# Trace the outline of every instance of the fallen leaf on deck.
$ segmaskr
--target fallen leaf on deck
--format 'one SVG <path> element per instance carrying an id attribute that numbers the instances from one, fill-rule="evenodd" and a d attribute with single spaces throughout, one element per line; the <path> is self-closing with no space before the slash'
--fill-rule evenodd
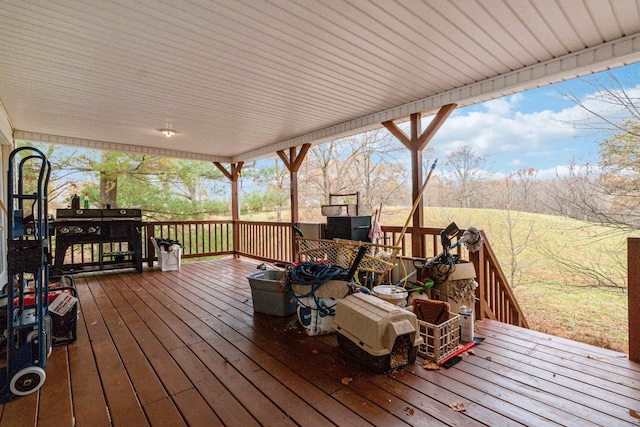
<path id="1" fill-rule="evenodd" d="M 412 415 L 410 416 L 414 415 L 414 409 L 409 407 L 405 407 L 404 409 L 407 414 L 408 415 Z"/>
<path id="2" fill-rule="evenodd" d="M 466 352 L 470 355 L 475 355 L 475 352 L 471 349 Z"/>
<path id="3" fill-rule="evenodd" d="M 492 361 L 491 356 L 487 356 L 486 359 L 487 361 L 491 361 L 491 359 Z"/>
<path id="4" fill-rule="evenodd" d="M 629 411 L 629 415 L 634 418 L 639 419 L 640 419 L 640 415 L 637 411 L 630 409 Z"/>
<path id="5" fill-rule="evenodd" d="M 440 369 L 440 365 L 434 361 L 428 360 L 423 363 L 423 368 L 429 370 L 438 370 Z"/>
<path id="6" fill-rule="evenodd" d="M 312 352 L 314 354 L 318 354 L 318 350 L 317 349 L 313 349 Z"/>
<path id="7" fill-rule="evenodd" d="M 353 379 L 353 378 L 348 377 L 343 377 L 345 378 L 342 378 L 341 382 L 343 383 L 341 384 L 347 385 L 354 380 Z"/>
<path id="8" fill-rule="evenodd" d="M 459 402 L 454 402 L 450 404 L 450 406 L 451 408 L 458 412 L 465 412 L 466 410 L 463 403 Z"/>

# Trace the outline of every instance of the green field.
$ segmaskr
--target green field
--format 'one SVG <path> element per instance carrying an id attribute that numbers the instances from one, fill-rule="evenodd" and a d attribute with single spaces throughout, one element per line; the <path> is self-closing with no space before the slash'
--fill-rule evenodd
<path id="1" fill-rule="evenodd" d="M 582 221 L 556 216 L 478 209 L 425 208 L 425 225 L 443 227 L 454 221 L 460 228 L 472 226 L 484 230 L 504 272 L 510 279 L 512 270 L 511 255 L 519 250 L 516 256 L 515 279 L 512 284 L 514 291 L 532 329 L 624 352 L 628 351 L 626 275 L 627 271 L 626 234 L 612 233 L 609 229 Z M 382 218 L 383 225 L 405 225 L 408 209 L 387 209 Z"/>

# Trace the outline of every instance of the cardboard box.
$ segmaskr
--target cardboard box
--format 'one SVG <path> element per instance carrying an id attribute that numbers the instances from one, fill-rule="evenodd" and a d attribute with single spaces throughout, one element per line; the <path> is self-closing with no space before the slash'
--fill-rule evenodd
<path id="1" fill-rule="evenodd" d="M 475 292 L 469 294 L 465 297 L 461 297 L 455 294 L 454 288 L 461 285 L 454 282 L 465 281 L 476 278 L 476 274 L 474 266 L 470 261 L 460 261 L 460 263 L 455 265 L 455 269 L 448 277 L 445 281 L 435 285 L 433 289 L 432 296 L 435 299 L 446 301 L 450 304 L 452 312 L 458 312 L 461 306 L 474 307 L 475 305 Z"/>
<path id="2" fill-rule="evenodd" d="M 475 269 L 473 263 L 468 261 L 462 260 L 459 263 L 455 265 L 455 270 L 450 274 L 448 279 L 449 281 L 467 279 L 476 278 L 476 274 Z"/>

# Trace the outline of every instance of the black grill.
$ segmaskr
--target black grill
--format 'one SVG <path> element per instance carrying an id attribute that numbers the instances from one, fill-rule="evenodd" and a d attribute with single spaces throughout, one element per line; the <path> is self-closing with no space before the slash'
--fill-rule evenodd
<path id="1" fill-rule="evenodd" d="M 56 239 L 54 270 L 57 273 L 66 273 L 117 268 L 135 268 L 138 272 L 142 272 L 142 213 L 140 209 L 58 209 L 56 219 L 53 223 Z M 65 264 L 67 250 L 75 245 L 98 244 L 98 261 Z M 124 251 L 121 247 L 124 242 L 127 246 Z M 110 244 L 105 251 L 105 244 Z"/>

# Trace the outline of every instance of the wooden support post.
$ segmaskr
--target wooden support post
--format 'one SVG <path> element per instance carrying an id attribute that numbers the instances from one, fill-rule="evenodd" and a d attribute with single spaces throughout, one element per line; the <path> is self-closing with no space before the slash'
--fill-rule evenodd
<path id="1" fill-rule="evenodd" d="M 628 302 L 629 360 L 636 362 L 640 362 L 640 237 L 628 237 Z"/>
<path id="2" fill-rule="evenodd" d="M 296 147 L 291 147 L 289 150 L 289 157 L 287 157 L 286 152 L 282 150 L 277 152 L 278 155 L 290 173 L 290 186 L 291 208 L 291 223 L 296 224 L 299 220 L 299 207 L 298 184 L 298 176 L 297 174 L 308 151 L 312 144 L 307 143 L 302 146 L 298 152 Z"/>
<path id="3" fill-rule="evenodd" d="M 241 172 L 244 162 L 232 163 L 230 172 L 219 162 L 212 162 L 231 182 L 231 210 L 233 226 L 233 247 L 234 257 L 238 257 L 237 253 L 239 252 L 239 226 L 238 222 L 240 218 L 240 211 L 238 185 L 238 179 L 241 175 Z"/>
<path id="4" fill-rule="evenodd" d="M 434 117 L 425 131 L 421 133 L 421 113 L 415 113 L 411 114 L 410 119 L 411 128 L 409 137 L 392 121 L 383 122 L 382 125 L 404 145 L 411 151 L 412 185 L 412 201 L 415 202 L 419 196 L 422 184 L 422 153 L 424 149 L 449 116 L 457 106 L 456 104 L 449 104 L 442 107 Z M 424 224 L 424 204 L 422 201 L 418 206 L 413 215 L 412 236 L 412 256 L 424 258 L 426 253 L 423 243 L 423 240 L 419 230 Z"/>
<path id="5" fill-rule="evenodd" d="M 298 172 L 307 153 L 311 146 L 309 143 L 302 145 L 298 153 L 296 146 L 289 149 L 289 158 L 283 150 L 276 152 L 290 173 L 290 186 L 291 208 L 291 222 L 294 227 L 299 221 L 299 205 L 298 182 Z M 291 236 L 291 249 L 292 247 L 291 259 L 294 260 L 297 258 L 294 232 Z"/>
<path id="6" fill-rule="evenodd" d="M 423 174 L 422 161 L 422 155 L 423 151 L 418 147 L 417 142 L 421 133 L 421 116 L 418 112 L 410 115 L 411 131 L 411 139 L 412 143 L 411 152 L 412 182 L 412 200 L 416 200 L 423 195 L 420 192 Z M 412 237 L 412 253 L 414 257 L 425 258 L 425 249 L 423 245 L 423 238 L 419 231 L 424 224 L 424 199 L 422 199 L 414 213 L 412 222 L 413 226 Z"/>

